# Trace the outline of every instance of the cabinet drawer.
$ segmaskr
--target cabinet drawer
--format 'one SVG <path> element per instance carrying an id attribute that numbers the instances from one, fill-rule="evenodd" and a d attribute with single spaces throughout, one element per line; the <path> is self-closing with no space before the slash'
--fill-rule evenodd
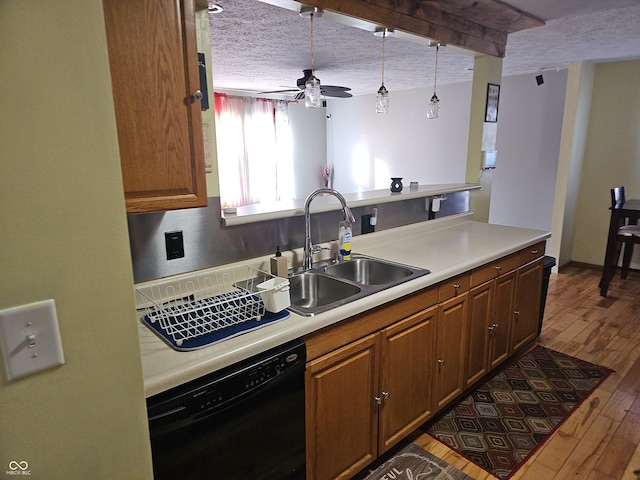
<path id="1" fill-rule="evenodd" d="M 305 340 L 307 351 L 307 361 L 313 359 L 332 351 L 358 339 L 387 327 L 400 320 L 408 317 L 435 305 L 438 300 L 438 287 L 432 286 L 403 298 L 383 305 L 341 321 L 335 324 L 305 336 Z"/>
<path id="2" fill-rule="evenodd" d="M 543 257 L 545 253 L 546 242 L 543 241 L 536 244 L 526 248 L 520 251 L 520 265 L 524 265 L 530 262 L 538 259 Z"/>
<path id="3" fill-rule="evenodd" d="M 455 297 L 469 290 L 470 280 L 470 273 L 465 273 L 452 278 L 451 278 L 440 283 L 438 287 L 438 302 L 442 302 Z"/>
<path id="4" fill-rule="evenodd" d="M 471 287 L 477 286 L 485 282 L 493 279 L 501 275 L 514 270 L 520 265 L 520 256 L 522 252 L 517 252 L 489 263 L 475 269 L 471 273 Z"/>

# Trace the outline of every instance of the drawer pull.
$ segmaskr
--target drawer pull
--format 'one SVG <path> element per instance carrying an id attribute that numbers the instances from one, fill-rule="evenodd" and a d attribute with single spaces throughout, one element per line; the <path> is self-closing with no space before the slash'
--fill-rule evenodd
<path id="1" fill-rule="evenodd" d="M 455 284 L 453 285 L 454 289 L 459 290 L 461 286 L 460 284 Z"/>
<path id="2" fill-rule="evenodd" d="M 499 272 L 502 270 L 502 266 L 495 266 L 496 271 Z"/>
<path id="3" fill-rule="evenodd" d="M 440 366 L 444 366 L 445 365 L 445 361 L 443 359 L 439 359 L 438 362 L 438 363 Z"/>
<path id="4" fill-rule="evenodd" d="M 534 250 L 533 250 L 530 252 L 534 255 L 538 254 L 538 250 L 536 249 Z"/>

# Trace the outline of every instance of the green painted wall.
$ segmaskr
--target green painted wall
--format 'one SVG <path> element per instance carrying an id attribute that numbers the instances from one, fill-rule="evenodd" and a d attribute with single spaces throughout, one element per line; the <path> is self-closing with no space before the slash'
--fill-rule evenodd
<path id="1" fill-rule="evenodd" d="M 32 479 L 144 479 L 152 476 L 133 292 L 132 275 L 101 1 L 97 0 L 1 0 L 0 5 L 0 218 L 3 236 L 0 252 L 0 309 L 50 298 L 55 298 L 66 365 L 12 382 L 7 382 L 3 363 L 0 379 L 0 472 L 7 470 L 10 461 L 28 462 Z"/>

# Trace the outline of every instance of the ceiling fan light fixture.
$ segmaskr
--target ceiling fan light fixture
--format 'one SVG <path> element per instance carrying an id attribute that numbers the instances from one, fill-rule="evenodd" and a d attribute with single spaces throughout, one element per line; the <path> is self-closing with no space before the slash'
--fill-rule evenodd
<path id="1" fill-rule="evenodd" d="M 320 81 L 312 74 L 305 84 L 304 96 L 305 98 L 305 107 L 310 108 L 319 108 L 322 106 L 321 95 Z"/>

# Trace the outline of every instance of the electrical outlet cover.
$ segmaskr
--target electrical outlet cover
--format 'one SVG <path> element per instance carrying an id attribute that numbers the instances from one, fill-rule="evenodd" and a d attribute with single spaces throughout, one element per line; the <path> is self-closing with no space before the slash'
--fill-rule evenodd
<path id="1" fill-rule="evenodd" d="M 2 349 L 7 376 L 9 381 L 47 369 L 65 364 L 60 337 L 54 299 L 50 299 L 0 311 L 0 345 Z"/>

